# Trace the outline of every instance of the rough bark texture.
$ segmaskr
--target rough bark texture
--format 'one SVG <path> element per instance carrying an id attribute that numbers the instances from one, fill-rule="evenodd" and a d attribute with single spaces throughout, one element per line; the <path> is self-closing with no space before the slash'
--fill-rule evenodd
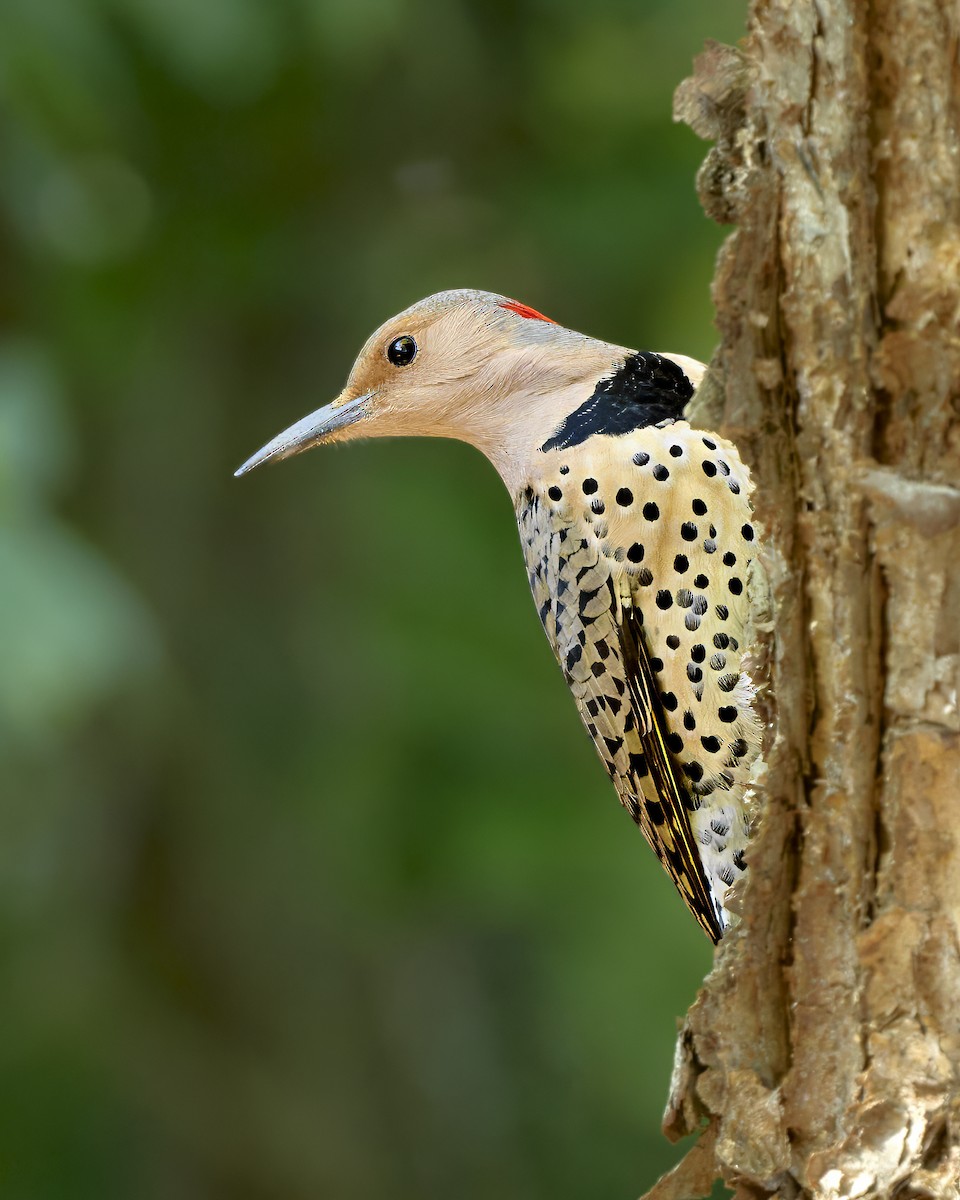
<path id="1" fill-rule="evenodd" d="M 960 620 L 960 79 L 958 7 L 933 0 L 753 0 L 749 36 L 739 50 L 711 45 L 677 93 L 676 115 L 715 143 L 698 180 L 707 213 L 737 226 L 720 255 L 714 291 L 722 340 L 700 402 L 754 467 L 768 587 L 753 581 L 769 742 L 757 791 L 758 830 L 740 906 L 743 923 L 727 938 L 681 1033 L 665 1129 L 671 1138 L 703 1130 L 689 1157 L 649 1194 L 661 1199 L 702 1195 L 719 1175 L 742 1197 L 957 1197 L 960 1193 L 960 741 L 957 702 Z"/>

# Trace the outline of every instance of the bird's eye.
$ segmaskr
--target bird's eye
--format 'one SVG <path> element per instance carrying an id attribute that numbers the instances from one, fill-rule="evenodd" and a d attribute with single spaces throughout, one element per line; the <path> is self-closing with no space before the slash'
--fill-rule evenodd
<path id="1" fill-rule="evenodd" d="M 408 365 L 415 357 L 418 351 L 418 347 L 414 338 L 408 335 L 402 335 L 389 344 L 386 351 L 387 357 L 391 364 L 400 367 Z"/>

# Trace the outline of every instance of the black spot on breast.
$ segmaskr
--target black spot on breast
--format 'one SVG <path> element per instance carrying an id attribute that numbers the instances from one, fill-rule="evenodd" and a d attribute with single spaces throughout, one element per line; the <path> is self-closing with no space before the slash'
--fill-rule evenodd
<path id="1" fill-rule="evenodd" d="M 735 553 L 729 551 L 723 554 L 722 561 L 725 566 L 735 566 L 737 559 Z"/>
<path id="2" fill-rule="evenodd" d="M 696 760 L 683 764 L 683 771 L 689 778 L 695 782 L 699 782 L 702 778 L 703 774 L 703 768 Z"/>
<path id="3" fill-rule="evenodd" d="M 657 592 L 656 601 L 657 607 L 665 611 L 669 609 L 673 603 L 673 598 L 671 594 L 668 590 L 661 590 Z"/>
<path id="4" fill-rule="evenodd" d="M 689 680 L 694 683 L 699 683 L 702 679 L 702 669 L 693 663 L 688 663 L 686 669 L 686 673 Z"/>
<path id="5" fill-rule="evenodd" d="M 658 505 L 654 502 L 648 502 L 644 504 L 642 511 L 644 517 L 647 521 L 654 522 L 659 518 L 660 512 Z"/>
<path id="6" fill-rule="evenodd" d="M 739 595 L 742 594 L 743 588 L 743 583 L 738 577 L 732 577 L 728 583 L 728 588 L 731 593 L 735 595 Z"/>
<path id="7" fill-rule="evenodd" d="M 674 564 L 674 569 L 677 573 L 682 574 L 688 570 L 689 566 L 688 558 L 682 554 L 675 555 Z"/>
<path id="8" fill-rule="evenodd" d="M 729 748 L 731 754 L 738 758 L 742 758 L 746 755 L 748 747 L 744 739 L 739 738 L 731 742 Z"/>
<path id="9" fill-rule="evenodd" d="M 599 499 L 591 501 L 590 507 L 593 513 L 597 515 L 602 515 L 605 511 L 605 506 L 603 501 Z"/>
<path id="10" fill-rule="evenodd" d="M 702 468 L 705 475 L 709 477 L 714 477 L 717 473 L 717 468 L 715 463 L 711 460 L 704 460 L 702 463 Z"/>
<path id="11" fill-rule="evenodd" d="M 638 572 L 637 579 L 642 586 L 649 586 L 653 581 L 653 575 L 649 568 L 644 567 Z"/>
<path id="12" fill-rule="evenodd" d="M 633 503 L 633 493 L 629 488 L 623 487 L 616 492 L 616 503 L 623 507 L 627 507 Z"/>
<path id="13" fill-rule="evenodd" d="M 705 750 L 711 753 L 716 753 L 720 751 L 721 747 L 721 742 L 716 736 L 709 736 L 701 737 L 701 743 Z"/>
<path id="14" fill-rule="evenodd" d="M 659 464 L 654 467 L 652 472 L 654 479 L 661 482 L 666 481 L 669 477 L 670 473 L 667 467 L 661 464 Z"/>
<path id="15" fill-rule="evenodd" d="M 548 491 L 549 496 L 554 502 L 562 500 L 562 492 L 560 488 L 556 486 L 551 486 Z"/>
<path id="16" fill-rule="evenodd" d="M 725 632 L 720 632 L 714 635 L 713 642 L 714 646 L 721 650 L 726 649 L 730 642 L 729 636 Z"/>
<path id="17" fill-rule="evenodd" d="M 681 526 L 681 536 L 685 541 L 692 542 L 698 537 L 698 527 L 692 522 L 684 522 Z"/>
<path id="18" fill-rule="evenodd" d="M 644 451 L 638 451 L 633 456 L 632 460 L 634 464 L 641 467 L 647 465 L 650 460 L 650 455 Z"/>
<path id="19" fill-rule="evenodd" d="M 675 650 L 679 648 L 680 640 L 677 635 L 672 634 L 667 636 L 666 643 L 670 649 Z"/>
<path id="20" fill-rule="evenodd" d="M 705 656 L 705 647 L 701 644 L 698 643 L 693 646 L 691 650 L 691 659 L 697 663 L 703 663 Z"/>
<path id="21" fill-rule="evenodd" d="M 655 672 L 662 672 L 664 667 L 663 660 L 657 657 L 652 657 L 650 660 L 650 667 Z"/>
<path id="22" fill-rule="evenodd" d="M 667 735 L 665 740 L 667 746 L 673 753 L 677 754 L 681 753 L 684 747 L 683 739 L 680 734 L 674 732 Z"/>
<path id="23" fill-rule="evenodd" d="M 638 352 L 627 356 L 621 365 L 598 383 L 592 395 L 562 422 L 552 437 L 540 447 L 543 452 L 571 447 L 582 443 L 594 435 L 621 436 L 639 428 L 679 419 L 694 390 L 690 381 L 678 364 L 660 355 L 649 352 Z"/>
<path id="24" fill-rule="evenodd" d="M 598 484 L 597 480 L 591 477 L 587 477 L 582 484 L 582 489 L 585 495 L 593 495 L 598 489 Z"/>
<path id="25" fill-rule="evenodd" d="M 559 467 L 559 472 L 562 476 L 568 474 L 570 469 L 568 464 L 564 464 Z"/>
<path id="26" fill-rule="evenodd" d="M 685 729 L 691 731 L 696 728 L 696 721 L 693 713 L 688 709 L 684 714 L 683 721 Z"/>
<path id="27" fill-rule="evenodd" d="M 701 573 L 694 578 L 694 586 L 697 588 L 704 589 L 709 586 L 709 580 L 707 576 Z"/>
<path id="28" fill-rule="evenodd" d="M 642 544 L 638 543 L 633 543 L 629 548 L 626 556 L 629 561 L 633 563 L 638 563 L 642 561 L 644 556 L 644 548 Z"/>
<path id="29" fill-rule="evenodd" d="M 737 720 L 738 711 L 736 707 L 732 706 L 723 706 L 718 709 L 718 716 L 722 723 L 732 723 Z"/>
<path id="30" fill-rule="evenodd" d="M 715 442 L 704 437 L 702 440 L 704 446 L 711 450 L 716 450 L 716 444 Z"/>
<path id="31" fill-rule="evenodd" d="M 754 530 L 751 524 L 747 523 L 742 526 L 741 533 L 745 541 L 752 542 L 754 539 Z"/>
<path id="32" fill-rule="evenodd" d="M 683 452 L 681 446 L 676 444 L 672 444 L 669 448 L 669 452 L 671 456 L 677 458 L 681 457 Z"/>
<path id="33" fill-rule="evenodd" d="M 692 510 L 696 515 L 701 516 L 705 515 L 707 511 L 707 507 L 705 503 L 702 499 L 694 499 L 692 503 Z"/>
<path id="34" fill-rule="evenodd" d="M 675 711 L 678 706 L 678 700 L 674 693 L 670 692 L 661 693 L 661 701 L 664 708 L 668 711 Z"/>

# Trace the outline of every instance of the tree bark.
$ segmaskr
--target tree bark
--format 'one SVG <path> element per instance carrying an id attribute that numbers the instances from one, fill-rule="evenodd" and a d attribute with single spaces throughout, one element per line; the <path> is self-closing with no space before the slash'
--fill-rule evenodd
<path id="1" fill-rule="evenodd" d="M 676 116 L 715 142 L 697 181 L 707 214 L 737 226 L 720 253 L 714 291 L 722 340 L 700 397 L 703 418 L 735 441 L 755 474 L 764 568 L 751 582 L 767 743 L 755 790 L 756 832 L 739 906 L 742 920 L 719 947 L 715 967 L 683 1024 L 664 1129 L 671 1138 L 701 1130 L 700 1140 L 681 1165 L 648 1194 L 657 1200 L 703 1195 L 720 1176 L 742 1197 L 957 1197 L 960 1193 L 960 741 L 956 690 L 960 642 L 960 9 L 933 0 L 753 0 L 748 35 L 740 50 L 710 45 L 676 95 Z"/>

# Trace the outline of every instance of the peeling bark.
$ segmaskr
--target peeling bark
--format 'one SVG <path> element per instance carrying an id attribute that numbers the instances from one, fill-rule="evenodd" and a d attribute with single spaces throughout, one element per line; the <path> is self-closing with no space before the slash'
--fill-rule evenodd
<path id="1" fill-rule="evenodd" d="M 697 181 L 707 214 L 737 226 L 720 254 L 714 288 L 721 342 L 698 402 L 753 466 L 765 577 L 752 582 L 763 710 L 770 734 L 756 788 L 757 827 L 737 928 L 722 942 L 714 969 L 685 1021 L 664 1129 L 674 1139 L 707 1126 L 687 1160 L 649 1194 L 657 1200 L 700 1195 L 720 1176 L 742 1197 L 960 1197 L 960 719 L 957 706 L 960 618 L 960 9 L 931 0 L 753 0 L 749 35 L 740 49 L 710 45 L 676 95 L 676 115 L 714 143 Z"/>

